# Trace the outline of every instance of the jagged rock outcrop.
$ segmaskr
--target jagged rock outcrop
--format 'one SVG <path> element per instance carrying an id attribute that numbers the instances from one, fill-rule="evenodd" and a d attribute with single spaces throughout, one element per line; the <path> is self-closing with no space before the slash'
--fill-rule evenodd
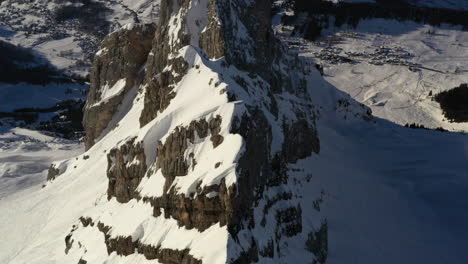
<path id="1" fill-rule="evenodd" d="M 217 59 L 222 57 L 225 53 L 225 48 L 222 30 L 219 20 L 217 1 L 215 0 L 210 0 L 208 7 L 208 21 L 205 29 L 200 35 L 199 47 L 203 49 L 210 59 Z"/>
<path id="2" fill-rule="evenodd" d="M 164 144 L 163 145 L 160 141 L 157 150 L 157 160 L 155 169 L 161 168 L 163 174 L 166 179 L 164 190 L 168 191 L 171 184 L 176 176 L 182 176 L 187 175 L 189 168 L 188 162 L 185 157 L 185 153 L 189 144 L 193 144 L 196 138 L 205 138 L 209 135 L 215 149 L 223 141 L 223 137 L 219 135 L 220 129 L 220 125 L 222 120 L 220 116 L 218 116 L 207 121 L 204 119 L 197 121 L 192 121 L 188 127 L 176 127 L 173 133 L 169 135 Z M 196 165 L 196 161 L 192 161 L 192 169 Z"/>
<path id="3" fill-rule="evenodd" d="M 111 227 L 104 224 L 105 223 L 99 222 L 95 223 L 92 218 L 82 217 L 80 219 L 81 224 L 85 227 L 95 227 L 104 235 L 104 239 L 108 255 L 114 252 L 119 255 L 128 256 L 137 252 L 145 256 L 146 259 L 151 260 L 158 259 L 160 263 L 175 264 L 202 264 L 202 262 L 189 254 L 189 249 L 181 250 L 174 250 L 166 248 L 161 248 L 146 244 L 138 240 L 134 241 L 131 236 L 123 237 L 124 236 L 112 237 L 110 235 Z M 70 248 L 73 242 L 71 239 L 71 235 L 75 229 L 67 236 L 66 241 L 67 247 L 66 254 Z"/>
<path id="4" fill-rule="evenodd" d="M 115 197 L 121 203 L 127 202 L 131 199 L 136 198 L 136 189 L 147 170 L 145 153 L 141 142 L 135 142 L 135 137 L 118 148 L 113 148 L 107 156 L 108 162 L 107 174 L 109 181 L 107 192 L 108 199 Z"/>
<path id="5" fill-rule="evenodd" d="M 144 201 L 148 202 L 153 206 L 154 210 L 153 216 L 157 217 L 162 215 L 166 218 L 172 218 L 178 221 L 179 225 L 189 229 L 195 228 L 202 232 L 218 222 L 222 227 L 232 222 L 234 212 L 233 207 L 235 189 L 233 185 L 229 191 L 224 181 L 218 185 L 213 185 L 203 188 L 198 188 L 196 197 L 185 197 L 184 195 L 178 194 L 172 189 L 161 197 L 155 198 L 144 198 Z M 209 193 L 216 193 L 216 196 L 210 197 Z M 161 214 L 163 210 L 164 215 Z"/>
<path id="6" fill-rule="evenodd" d="M 142 81 L 142 70 L 148 56 L 148 53 L 152 46 L 152 41 L 155 29 L 155 24 L 146 24 L 144 25 L 130 25 L 107 36 L 103 41 L 101 45 L 101 50 L 96 54 L 90 76 L 91 85 L 84 111 L 84 119 L 83 123 L 86 131 L 85 144 L 87 150 L 93 145 L 96 138 L 99 137 L 115 114 L 125 95 L 130 89 Z"/>
<path id="7" fill-rule="evenodd" d="M 301 119 L 293 123 L 290 127 L 286 126 L 284 129 L 285 131 L 285 139 L 283 143 L 283 150 L 282 152 L 284 157 L 288 163 L 295 163 L 297 160 L 305 158 L 309 156 L 313 153 L 319 153 L 320 149 L 320 143 L 315 128 L 305 120 Z"/>
<path id="8" fill-rule="evenodd" d="M 51 164 L 48 170 L 47 179 L 47 181 L 51 181 L 53 180 L 59 175 L 60 171 L 54 164 Z"/>
<path id="9" fill-rule="evenodd" d="M 180 9 L 185 10 L 189 9 L 190 0 L 177 1 L 177 2 L 163 0 L 161 3 L 161 11 L 158 26 L 154 38 L 151 52 L 148 61 L 148 68 L 145 81 L 148 86 L 146 90 L 144 109 L 140 118 L 140 125 L 144 126 L 157 116 L 158 112 L 163 111 L 169 104 L 171 100 L 175 95 L 173 91 L 175 84 L 181 80 L 187 70 L 187 64 L 183 59 L 172 56 L 181 48 L 190 44 L 190 40 L 189 36 L 186 32 L 186 21 L 171 21 L 172 15 Z M 181 29 L 175 34 L 173 28 L 180 25 Z"/>
<path id="10" fill-rule="evenodd" d="M 139 121 L 140 127 L 134 138 L 121 143 L 108 154 L 108 203 L 119 201 L 113 206 L 131 213 L 135 204 L 143 205 L 127 233 L 117 232 L 110 219 L 108 223 L 99 222 L 95 227 L 104 235 L 108 254 L 115 252 L 122 257 L 141 253 L 147 259 L 156 259 L 162 263 L 247 263 L 260 262 L 263 257 L 283 262 L 288 242 L 295 239 L 302 245 L 314 243 L 309 253 L 322 264 L 327 240 L 321 235 L 318 244 L 303 239 L 316 228 L 303 217 L 314 209 L 311 200 L 310 205 L 302 204 L 304 198 L 298 191 L 310 178 L 308 170 L 293 167 L 321 150 L 315 123 L 318 113 L 314 107 L 309 88 L 313 66 L 287 53 L 270 28 L 271 14 L 271 2 L 267 0 L 248 1 L 242 0 L 161 0 L 161 16 L 154 32 L 144 38 L 147 57 L 141 55 L 139 67 L 122 67 L 101 54 L 96 60 L 93 81 L 95 87 L 116 83 L 125 77 L 127 82 L 121 94 L 103 103 L 99 89 L 92 90 L 87 107 L 92 108 L 99 103 L 101 115 L 90 119 L 91 110 L 87 110 L 86 123 L 96 122 L 100 128 L 92 128 L 87 139 L 87 147 L 91 145 L 111 118 L 122 98 L 134 85 L 139 85 L 144 97 L 143 102 L 134 101 L 138 106 Z M 200 242 L 196 236 L 185 248 L 172 248 L 160 240 L 145 244 L 149 232 L 148 221 L 177 225 L 166 232 L 164 240 L 187 234 L 204 237 L 203 243 L 224 243 L 222 256 L 213 260 L 213 254 L 194 249 Z M 82 218 L 82 227 L 93 226 L 91 218 Z M 226 234 L 225 238 L 208 235 L 212 233 Z M 128 39 L 134 33 L 123 33 Z M 117 67 L 115 74 L 107 73 Z M 149 212 L 149 219 L 141 217 Z M 262 232 L 262 240 L 255 237 Z M 124 44 L 117 48 L 125 50 Z M 158 230 L 166 227 L 156 226 Z"/>

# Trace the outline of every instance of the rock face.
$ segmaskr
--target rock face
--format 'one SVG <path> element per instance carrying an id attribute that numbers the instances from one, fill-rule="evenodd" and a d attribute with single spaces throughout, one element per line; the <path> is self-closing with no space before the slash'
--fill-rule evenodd
<path id="1" fill-rule="evenodd" d="M 134 138 L 118 148 L 113 148 L 107 156 L 108 162 L 107 174 L 109 181 L 107 192 L 108 198 L 116 197 L 117 201 L 123 203 L 127 202 L 131 199 L 136 198 L 135 190 L 146 172 L 147 167 L 146 164 L 146 158 L 143 147 L 141 142 L 136 143 Z"/>
<path id="2" fill-rule="evenodd" d="M 85 107 L 84 112 L 84 119 L 83 123 L 86 131 L 85 145 L 88 150 L 94 143 L 95 139 L 99 137 L 110 121 L 113 117 L 122 101 L 125 94 L 136 85 L 140 84 L 143 72 L 142 71 L 152 44 L 155 28 L 154 24 L 147 24 L 145 25 L 139 25 L 129 26 L 111 34 L 104 39 L 102 43 L 102 49 L 96 54 L 90 75 L 91 87 Z M 120 88 L 113 86 L 120 80 L 126 81 L 120 91 L 111 97 L 105 95 L 106 90 L 110 90 L 112 95 L 112 89 Z"/>
<path id="3" fill-rule="evenodd" d="M 48 170 L 47 179 L 47 181 L 51 181 L 53 180 L 59 175 L 60 171 L 58 168 L 56 168 L 54 164 L 51 164 Z"/>
<path id="4" fill-rule="evenodd" d="M 172 15 L 179 10 L 175 10 L 176 7 L 187 10 L 191 1 L 188 0 L 174 2 L 172 1 L 161 1 L 161 12 L 159 22 L 153 42 L 153 46 L 148 62 L 148 70 L 146 76 L 146 82 L 148 86 L 146 92 L 144 109 L 140 118 L 141 127 L 145 125 L 157 116 L 158 112 L 164 110 L 169 104 L 171 100 L 175 95 L 173 89 L 178 81 L 179 82 L 187 70 L 187 64 L 182 58 L 173 58 L 169 55 L 176 53 L 181 48 L 190 44 L 190 40 L 187 34 L 184 32 L 186 28 L 185 21 L 175 21 L 175 23 L 180 24 L 181 28 L 175 35 L 171 35 L 173 26 L 174 20 L 171 21 Z"/>
<path id="5" fill-rule="evenodd" d="M 210 59 L 217 59 L 225 55 L 225 48 L 222 30 L 221 26 L 219 22 L 217 0 L 210 0 L 208 7 L 208 20 L 206 28 L 200 35 L 200 43 L 199 41 L 200 48 L 204 50 Z"/>
<path id="6" fill-rule="evenodd" d="M 133 135 L 123 137 L 107 156 L 108 202 L 113 204 L 110 208 L 122 208 L 122 212 L 107 212 L 116 218 L 135 211 L 135 217 L 129 217 L 124 232 L 118 231 L 118 221 L 96 215 L 83 218 L 80 228 L 94 226 L 104 235 L 108 254 L 115 252 L 121 256 L 142 255 L 147 259 L 156 259 L 161 263 L 248 263 L 268 261 L 289 263 L 295 253 L 310 254 L 310 261 L 324 263 L 327 252 L 327 232 L 314 233 L 317 228 L 305 217 L 313 214 L 320 218 L 319 211 L 302 194 L 304 183 L 310 180 L 310 171 L 297 165 L 320 152 L 320 143 L 315 125 L 318 112 L 314 106 L 309 89 L 314 66 L 288 54 L 280 42 L 276 40 L 270 27 L 271 15 L 271 2 L 267 0 L 161 0 L 161 16 L 155 29 L 150 26 L 139 26 L 110 35 L 103 43 L 103 53 L 96 58 L 92 76 L 93 87 L 86 107 L 87 147 L 91 146 L 116 113 L 118 106 L 133 87 L 138 86 L 144 93 L 144 100 L 133 102 L 138 105 L 139 127 Z M 103 101 L 104 91 L 123 79 L 126 81 L 121 93 Z M 219 257 L 214 258 L 212 252 L 200 249 L 202 243 L 206 244 L 221 245 Z M 175 248 L 164 242 L 180 236 L 186 244 Z M 134 43 L 140 43 L 136 56 L 130 51 Z M 299 246 L 293 249 L 288 249 L 289 242 Z M 152 240 L 163 232 L 164 238 Z"/>
<path id="7" fill-rule="evenodd" d="M 204 119 L 197 121 L 192 121 L 188 127 L 176 127 L 173 133 L 171 133 L 163 145 L 160 141 L 157 150 L 157 155 L 156 169 L 161 169 L 162 173 L 166 179 L 164 190 L 168 191 L 171 184 L 176 176 L 183 176 L 187 175 L 189 169 L 189 165 L 184 156 L 189 143 L 193 144 L 196 138 L 205 138 L 210 134 L 210 139 L 213 143 L 213 147 L 215 148 L 221 144 L 223 140 L 222 136 L 218 134 L 220 131 L 221 117 L 218 116 L 208 121 Z M 196 161 L 192 161 L 192 169 L 196 165 Z"/>

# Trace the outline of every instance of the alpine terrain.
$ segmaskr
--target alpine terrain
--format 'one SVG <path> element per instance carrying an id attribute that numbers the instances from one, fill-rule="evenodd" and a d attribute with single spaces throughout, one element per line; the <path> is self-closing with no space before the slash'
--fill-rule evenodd
<path id="1" fill-rule="evenodd" d="M 249 263 L 464 264 L 468 258 L 468 168 L 468 3 L 464 0 L 419 1 L 205 0 L 112 0 L 34 1 L 0 0 L 0 254 L 0 263 L 27 264 L 132 264 L 137 263 L 188 264 Z"/>

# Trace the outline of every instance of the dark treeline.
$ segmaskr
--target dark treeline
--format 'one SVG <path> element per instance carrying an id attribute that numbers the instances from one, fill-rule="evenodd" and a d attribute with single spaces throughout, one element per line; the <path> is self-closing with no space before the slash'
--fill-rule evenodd
<path id="1" fill-rule="evenodd" d="M 100 37 L 104 37 L 109 31 L 110 24 L 104 17 L 111 11 L 105 5 L 104 3 L 90 0 L 71 0 L 72 5 L 63 5 L 55 10 L 54 15 L 56 21 L 61 22 L 72 20 L 78 20 L 80 23 L 77 25 L 81 31 L 90 34 Z M 58 2 L 62 2 L 62 0 L 54 0 Z"/>
<path id="2" fill-rule="evenodd" d="M 444 116 L 451 122 L 468 122 L 468 84 L 461 84 L 460 86 L 453 89 L 436 94 L 434 98 L 440 105 L 443 111 Z"/>
<path id="3" fill-rule="evenodd" d="M 52 82 L 59 83 L 71 83 L 75 82 L 82 83 L 87 82 L 86 78 L 75 76 L 65 76 L 53 67 L 42 58 L 40 58 L 30 49 L 19 47 L 0 40 L 0 82 L 16 84 L 21 82 L 39 85 L 45 85 Z"/>
<path id="4" fill-rule="evenodd" d="M 82 124 L 83 116 L 83 112 L 82 110 L 85 104 L 85 101 L 79 100 L 67 100 L 59 103 L 55 106 L 55 109 L 47 109 L 58 113 L 49 121 L 41 122 L 38 127 L 38 129 L 52 132 L 60 135 L 65 138 L 70 139 L 78 138 L 82 136 L 84 129 Z M 22 113 L 28 113 L 27 111 Z"/>
<path id="5" fill-rule="evenodd" d="M 409 123 L 405 124 L 405 127 L 416 129 L 417 129 L 434 130 L 444 132 L 446 132 L 449 131 L 441 127 L 433 128 L 429 128 L 424 126 L 424 125 L 414 123 L 408 124 Z"/>
<path id="6" fill-rule="evenodd" d="M 70 139 L 79 138 L 82 134 L 84 129 L 82 124 L 83 114 L 82 110 L 86 101 L 81 100 L 65 100 L 57 103 L 55 106 L 46 108 L 27 108 L 17 109 L 12 112 L 0 112 L 0 118 L 11 118 L 15 120 L 24 122 L 24 125 L 32 125 L 39 120 L 40 114 L 47 113 L 55 113 L 51 120 L 43 121 L 36 125 L 34 125 L 35 129 L 52 132 L 64 138 Z"/>
<path id="7" fill-rule="evenodd" d="M 307 12 L 310 18 L 308 25 L 303 25 L 302 29 L 308 39 L 315 40 L 320 34 L 322 28 L 328 27 L 328 17 L 332 15 L 335 19 L 334 26 L 338 27 L 347 24 L 353 27 L 357 26 L 360 20 L 374 18 L 393 19 L 401 21 L 413 21 L 419 23 L 429 24 L 435 26 L 439 26 L 443 23 L 455 25 L 461 25 L 464 29 L 468 29 L 468 11 L 440 8 L 422 7 L 412 5 L 400 0 L 379 0 L 375 3 L 342 3 L 335 4 L 331 2 L 320 0 L 287 0 L 286 5 L 294 10 L 297 14 L 300 12 Z"/>
<path id="8" fill-rule="evenodd" d="M 14 83 L 25 82 L 33 84 L 43 85 L 49 83 L 53 75 L 56 75 L 56 72 L 48 66 L 40 63 L 38 58 L 34 55 L 30 49 L 19 47 L 3 41 L 0 41 L 0 82 L 9 83 Z"/>

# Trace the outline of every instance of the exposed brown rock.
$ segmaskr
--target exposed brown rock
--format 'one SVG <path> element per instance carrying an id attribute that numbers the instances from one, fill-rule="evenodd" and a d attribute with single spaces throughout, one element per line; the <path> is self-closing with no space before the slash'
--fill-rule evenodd
<path id="1" fill-rule="evenodd" d="M 132 240 L 133 239 L 129 236 L 125 237 L 119 236 L 120 237 L 106 239 L 106 244 L 108 253 L 117 252 L 118 256 L 119 255 L 127 256 L 135 253 L 136 246 Z"/>
<path id="2" fill-rule="evenodd" d="M 48 170 L 47 181 L 52 181 L 60 174 L 60 170 L 57 168 L 56 168 L 54 164 L 51 164 Z"/>
<path id="3" fill-rule="evenodd" d="M 170 42 L 170 26 L 169 21 L 171 16 L 180 9 L 188 9 L 191 0 L 178 0 L 177 3 L 173 3 L 173 0 L 161 0 L 161 11 L 159 21 L 152 46 L 151 55 L 148 59 L 146 78 L 145 82 L 147 85 L 144 103 L 144 108 L 140 117 L 140 126 L 142 127 L 155 118 L 159 112 L 164 110 L 175 96 L 172 90 L 174 85 L 180 81 L 188 69 L 188 66 L 184 59 L 180 57 L 169 59 L 171 53 L 173 55 L 181 48 L 190 44 L 190 38 L 186 33 L 186 27 L 185 23 L 181 23 L 181 29 L 178 33 L 178 37 L 176 42 Z M 178 9 L 174 9 L 177 5 Z"/>
<path id="4" fill-rule="evenodd" d="M 154 216 L 159 216 L 163 208 L 166 218 L 172 217 L 178 221 L 180 225 L 189 228 L 196 228 L 201 231 L 206 229 L 218 222 L 222 225 L 226 225 L 232 214 L 232 206 L 231 201 L 235 193 L 234 188 L 228 191 L 224 181 L 220 184 L 197 189 L 197 193 L 196 198 L 176 194 L 175 189 L 169 189 L 176 176 L 184 176 L 188 174 L 189 165 L 185 158 L 185 153 L 189 144 L 193 144 L 196 138 L 206 138 L 211 134 L 210 139 L 215 147 L 222 143 L 223 137 L 218 134 L 221 132 L 221 124 L 222 120 L 220 116 L 216 116 L 208 121 L 204 119 L 193 121 L 186 127 L 179 127 L 175 128 L 172 134 L 168 136 L 164 144 L 160 143 L 157 150 L 157 160 L 155 166 L 156 170 L 160 168 L 162 173 L 165 178 L 164 193 L 163 197 L 153 198 L 144 198 L 144 201 L 150 202 L 154 208 Z M 217 192 L 216 196 L 209 198 L 206 195 L 211 192 Z"/>
<path id="5" fill-rule="evenodd" d="M 210 120 L 209 127 L 212 135 L 210 139 L 212 141 L 213 145 L 214 149 L 215 148 L 221 144 L 224 140 L 223 136 L 219 135 L 222 121 L 220 116 L 218 116 L 215 118 Z"/>
<path id="6" fill-rule="evenodd" d="M 217 0 L 210 0 L 208 7 L 208 23 L 205 30 L 201 33 L 200 37 L 200 41 L 199 45 L 202 50 L 208 55 L 209 59 L 217 59 L 224 56 L 225 45 L 220 23 L 219 24 L 219 19 L 217 7 Z"/>
<path id="7" fill-rule="evenodd" d="M 253 217 L 253 208 L 256 202 L 262 198 L 264 190 L 267 188 L 266 184 L 270 178 L 274 175 L 270 163 L 271 128 L 267 120 L 262 111 L 256 108 L 249 109 L 250 115 L 245 114 L 239 119 L 235 119 L 231 129 L 231 133 L 239 134 L 243 137 L 245 146 L 245 151 L 238 161 L 237 172 L 238 177 L 237 182 L 238 194 L 232 202 L 234 206 L 233 210 L 236 217 L 231 219 L 228 227 L 231 234 L 235 237 L 242 227 L 240 224 L 243 221 L 251 223 L 251 225 L 255 225 Z"/>
<path id="8" fill-rule="evenodd" d="M 69 254 L 68 253 L 72 246 L 74 242 L 73 238 L 72 240 L 71 238 L 72 236 L 71 232 L 70 234 L 66 236 L 65 241 L 66 248 L 65 249 L 65 254 Z"/>
<path id="9" fill-rule="evenodd" d="M 161 209 L 164 209 L 164 217 L 168 218 L 170 217 L 178 221 L 179 225 L 188 229 L 195 228 L 201 232 L 205 230 L 214 224 L 218 223 L 223 226 L 229 223 L 233 215 L 233 207 L 232 202 L 236 194 L 234 185 L 228 190 L 223 180 L 219 185 L 208 186 L 202 189 L 198 189 L 196 197 L 188 197 L 178 194 L 172 189 L 161 197 L 155 198 L 144 198 L 144 201 L 150 202 L 154 209 L 154 217 L 161 216 Z M 218 194 L 211 198 L 205 196 L 212 191 Z"/>
<path id="10" fill-rule="evenodd" d="M 189 249 L 181 250 L 177 250 L 165 248 L 155 247 L 151 245 L 143 244 L 139 240 L 133 241 L 131 236 L 125 236 L 111 237 L 109 233 L 111 227 L 106 225 L 102 222 L 98 222 L 97 225 L 98 230 L 103 233 L 108 254 L 115 252 L 119 255 L 126 256 L 133 254 L 137 252 L 144 255 L 146 259 L 150 260 L 157 259 L 159 263 L 168 264 L 202 264 L 202 261 L 195 258 L 189 254 Z M 87 226 L 88 225 L 94 226 L 95 225 L 92 219 L 88 217 L 82 217 L 79 219 L 86 219 Z M 68 250 L 73 245 L 68 246 L 69 240 L 73 241 L 70 234 L 66 240 Z M 86 261 L 82 262 L 81 258 L 79 263 L 86 263 Z"/>
<path id="11" fill-rule="evenodd" d="M 170 101 L 175 97 L 175 93 L 173 91 L 174 85 L 178 83 L 188 70 L 188 65 L 183 58 L 176 58 L 168 61 L 168 64 L 172 70 L 166 70 L 155 74 L 150 77 L 147 82 L 146 94 L 145 95 L 144 108 L 140 117 L 140 125 L 143 126 L 147 124 L 157 116 L 158 112 L 162 111 L 169 106 Z"/>
<path id="12" fill-rule="evenodd" d="M 152 246 L 139 243 L 138 246 L 138 252 L 144 255 L 148 260 L 154 259 L 158 259 L 159 262 L 165 264 L 202 264 L 202 261 L 197 259 L 190 255 L 188 249 L 184 250 L 162 249 L 156 248 Z"/>
<path id="13" fill-rule="evenodd" d="M 146 172 L 147 167 L 146 164 L 146 158 L 143 147 L 142 142 L 135 143 L 135 137 L 118 148 L 113 148 L 107 156 L 108 162 L 107 175 L 109 179 L 107 194 L 108 194 L 108 200 L 115 196 L 118 202 L 124 203 L 136 197 L 136 189 Z"/>
<path id="14" fill-rule="evenodd" d="M 91 218 L 89 217 L 83 217 L 82 215 L 79 219 L 83 226 L 86 227 L 90 225 L 93 226 L 94 224 Z"/>
<path id="15" fill-rule="evenodd" d="M 283 149 L 282 153 L 286 161 L 290 163 L 296 163 L 300 159 L 308 157 L 313 153 L 319 153 L 320 149 L 320 144 L 315 128 L 310 125 L 306 120 L 302 119 L 295 122 L 290 126 L 285 126 L 285 136 L 283 144 Z"/>
<path id="16" fill-rule="evenodd" d="M 130 29 L 122 29 L 107 36 L 103 41 L 101 45 L 103 52 L 99 55 L 95 56 L 93 65 L 90 75 L 91 86 L 84 112 L 84 119 L 83 123 L 86 131 L 85 144 L 87 150 L 94 144 L 94 140 L 98 137 L 107 126 L 109 122 L 113 117 L 126 93 L 133 87 L 142 82 L 141 74 L 141 70 L 146 60 L 152 44 L 155 28 L 154 24 L 147 24 L 145 25 L 136 25 Z M 126 82 L 124 90 L 121 94 L 116 96 L 105 102 L 101 102 L 102 88 L 107 84 L 110 88 L 119 80 L 125 78 Z"/>
<path id="17" fill-rule="evenodd" d="M 164 144 L 160 142 L 157 149 L 157 154 L 156 169 L 161 168 L 162 173 L 166 180 L 164 188 L 165 193 L 168 190 L 176 176 L 182 176 L 187 175 L 189 167 L 184 155 L 189 143 L 194 143 L 196 136 L 199 138 L 203 138 L 207 137 L 209 132 L 211 133 L 213 143 L 221 144 L 222 140 L 222 136 L 219 135 L 220 131 L 220 126 L 222 121 L 219 115 L 208 122 L 204 119 L 197 121 L 192 121 L 188 127 L 176 127 L 172 133 L 167 138 Z M 216 141 L 213 141 L 213 137 L 215 137 Z"/>

